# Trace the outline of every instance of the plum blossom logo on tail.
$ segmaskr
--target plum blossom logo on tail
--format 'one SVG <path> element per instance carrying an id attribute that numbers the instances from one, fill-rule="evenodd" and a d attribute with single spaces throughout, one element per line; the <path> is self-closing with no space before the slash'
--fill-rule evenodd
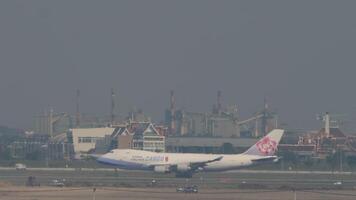
<path id="1" fill-rule="evenodd" d="M 258 142 L 256 143 L 257 149 L 258 147 L 259 152 L 265 155 L 269 155 L 274 153 L 276 151 L 277 147 L 277 142 L 273 140 L 272 140 L 268 137 L 266 137 L 264 138 Z"/>

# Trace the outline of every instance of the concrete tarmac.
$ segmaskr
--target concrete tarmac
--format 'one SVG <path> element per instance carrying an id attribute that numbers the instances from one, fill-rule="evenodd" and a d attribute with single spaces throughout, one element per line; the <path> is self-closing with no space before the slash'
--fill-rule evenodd
<path id="1" fill-rule="evenodd" d="M 149 172 L 106 169 L 39 168 L 30 168 L 24 171 L 18 171 L 13 168 L 0 168 L 0 199 L 3 200 L 49 200 L 100 199 L 104 200 L 119 199 L 140 199 L 151 200 L 168 199 L 172 200 L 177 199 L 228 199 L 265 200 L 294 199 L 295 193 L 298 199 L 308 200 L 331 199 L 356 199 L 356 175 L 349 172 L 336 173 L 328 172 L 268 171 L 263 171 L 245 170 L 228 172 L 202 173 L 195 174 L 192 179 L 179 178 L 175 178 L 173 174 L 160 174 Z M 193 194 L 177 193 L 176 188 L 185 185 L 197 185 L 199 188 L 199 194 Z M 52 187 L 48 187 L 49 183 L 55 179 L 65 179 L 66 187 L 60 188 Z M 34 176 L 41 185 L 41 187 L 24 187 L 29 176 Z M 97 189 L 93 193 L 93 188 Z M 297 190 L 296 194 L 293 190 Z"/>
<path id="2" fill-rule="evenodd" d="M 0 190 L 0 199 L 3 200 L 85 200 L 89 199 L 112 200 L 124 199 L 127 200 L 139 200 L 143 199 L 148 200 L 164 200 L 168 199 L 173 200 L 183 200 L 181 199 L 194 200 L 202 199 L 207 200 L 228 200 L 232 199 L 247 200 L 283 200 L 290 199 L 313 200 L 333 200 L 335 199 L 352 200 L 356 198 L 356 191 L 350 190 L 335 191 L 333 190 L 324 191 L 320 190 L 304 191 L 295 191 L 261 190 L 248 190 L 226 189 L 204 189 L 195 194 L 177 193 L 171 188 L 162 188 L 158 189 L 146 188 L 136 188 L 132 189 L 124 188 L 97 188 L 94 193 L 92 188 L 67 188 L 63 189 L 53 188 L 35 188 L 13 187 L 2 187 Z"/>
<path id="3" fill-rule="evenodd" d="M 65 179 L 67 186 L 81 187 L 82 186 L 115 187 L 170 187 L 174 188 L 179 186 L 192 184 L 197 185 L 201 188 L 209 188 L 230 189 L 243 188 L 248 189 L 252 188 L 256 189 L 278 189 L 282 188 L 313 189 L 352 189 L 356 188 L 356 174 L 348 172 L 337 173 L 325 172 L 302 172 L 280 171 L 262 171 L 246 170 L 227 172 L 201 173 L 195 174 L 192 179 L 179 178 L 175 178 L 173 174 L 162 174 L 150 172 L 138 171 L 129 171 L 109 169 L 92 169 L 52 168 L 30 168 L 24 171 L 18 171 L 13 168 L 0 168 L 0 182 L 4 182 L 16 186 L 24 186 L 29 176 L 34 176 L 39 183 L 43 186 L 48 185 L 53 179 Z M 154 179 L 154 184 L 151 183 Z"/>

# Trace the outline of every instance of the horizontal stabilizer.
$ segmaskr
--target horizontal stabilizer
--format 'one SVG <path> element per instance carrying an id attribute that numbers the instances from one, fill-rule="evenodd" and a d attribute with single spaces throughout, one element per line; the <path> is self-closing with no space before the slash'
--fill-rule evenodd
<path id="1" fill-rule="evenodd" d="M 251 161 L 256 163 L 265 162 L 277 162 L 280 158 L 276 156 L 272 156 L 268 157 L 264 157 L 256 159 L 252 159 Z"/>

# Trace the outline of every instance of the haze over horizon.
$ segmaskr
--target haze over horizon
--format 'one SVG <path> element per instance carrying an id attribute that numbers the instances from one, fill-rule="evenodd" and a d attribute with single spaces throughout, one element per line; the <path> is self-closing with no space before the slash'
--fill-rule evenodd
<path id="1" fill-rule="evenodd" d="M 110 103 L 110 88 L 115 88 L 119 114 L 124 115 L 133 107 L 141 108 L 156 121 L 162 121 L 164 112 L 169 105 L 169 90 L 175 90 L 177 106 L 194 111 L 209 111 L 215 102 L 217 89 L 222 91 L 224 105 L 235 104 L 239 106 L 241 119 L 245 119 L 263 107 L 263 99 L 266 95 L 271 108 L 279 113 L 279 118 L 290 127 L 308 129 L 317 128 L 321 125 L 315 118 L 316 114 L 325 111 L 352 116 L 356 113 L 356 96 L 354 92 L 356 68 L 356 20 L 356 1 L 136 1 L 62 1 L 43 0 L 29 1 L 7 0 L 0 2 L 0 71 L 0 124 L 12 127 L 31 128 L 33 116 L 42 112 L 51 106 L 58 112 L 75 113 L 75 89 L 81 89 L 81 112 L 109 115 Z"/>

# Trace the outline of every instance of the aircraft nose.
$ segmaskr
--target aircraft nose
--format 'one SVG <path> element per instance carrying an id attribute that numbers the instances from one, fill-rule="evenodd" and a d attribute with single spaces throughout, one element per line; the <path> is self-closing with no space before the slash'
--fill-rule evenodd
<path id="1" fill-rule="evenodd" d="M 98 157 L 97 156 L 97 161 L 101 163 L 106 163 L 106 162 L 108 158 L 107 159 L 108 155 L 107 154 L 103 154 L 105 155 L 102 155 Z"/>
<path id="2" fill-rule="evenodd" d="M 101 156 L 96 159 L 98 162 L 102 162 L 103 160 L 103 156 Z"/>

